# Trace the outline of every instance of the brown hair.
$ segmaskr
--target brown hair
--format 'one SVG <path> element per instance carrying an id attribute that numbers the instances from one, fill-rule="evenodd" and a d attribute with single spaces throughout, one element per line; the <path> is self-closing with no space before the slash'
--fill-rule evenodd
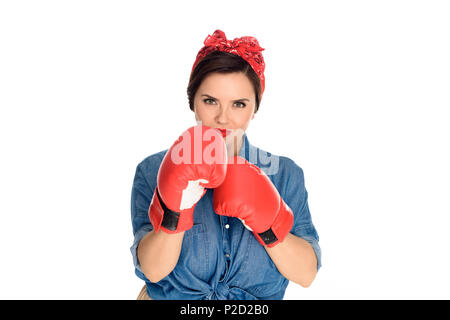
<path id="1" fill-rule="evenodd" d="M 190 109 L 194 112 L 194 97 L 200 85 L 207 75 L 214 72 L 223 73 L 241 72 L 248 77 L 254 88 L 256 105 L 255 108 L 255 113 L 258 111 L 260 103 L 261 87 L 260 79 L 249 63 L 239 56 L 231 53 L 220 51 L 214 51 L 203 58 L 196 66 L 192 72 L 188 85 L 187 92 Z"/>

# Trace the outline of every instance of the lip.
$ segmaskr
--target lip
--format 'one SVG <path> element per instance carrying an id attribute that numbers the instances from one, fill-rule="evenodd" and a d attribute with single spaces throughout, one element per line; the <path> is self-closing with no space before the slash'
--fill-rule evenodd
<path id="1" fill-rule="evenodd" d="M 231 130 L 227 129 L 215 128 L 216 130 L 220 131 L 222 135 L 224 138 L 232 132 Z"/>

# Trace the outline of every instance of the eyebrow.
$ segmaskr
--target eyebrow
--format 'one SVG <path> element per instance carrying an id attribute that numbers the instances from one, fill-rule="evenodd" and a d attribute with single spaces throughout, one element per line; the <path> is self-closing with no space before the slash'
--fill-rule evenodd
<path id="1" fill-rule="evenodd" d="M 237 99 L 232 101 L 242 101 L 246 100 L 246 101 L 250 102 L 250 100 L 246 98 L 240 98 L 242 99 Z M 213 99 L 218 100 L 218 99 L 212 96 L 206 94 L 202 94 L 202 96 L 205 96 Z"/>

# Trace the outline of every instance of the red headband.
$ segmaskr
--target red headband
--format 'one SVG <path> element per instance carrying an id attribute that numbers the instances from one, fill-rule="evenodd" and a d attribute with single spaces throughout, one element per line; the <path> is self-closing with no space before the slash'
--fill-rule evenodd
<path id="1" fill-rule="evenodd" d="M 261 98 L 265 88 L 265 79 L 264 75 L 265 65 L 263 57 L 261 52 L 266 49 L 260 47 L 257 38 L 246 36 L 232 40 L 227 40 L 224 32 L 220 30 L 216 30 L 212 35 L 207 36 L 204 42 L 204 46 L 198 53 L 196 59 L 192 68 L 191 73 L 202 58 L 214 51 L 222 51 L 235 54 L 241 57 L 247 61 L 259 77 L 261 84 Z"/>

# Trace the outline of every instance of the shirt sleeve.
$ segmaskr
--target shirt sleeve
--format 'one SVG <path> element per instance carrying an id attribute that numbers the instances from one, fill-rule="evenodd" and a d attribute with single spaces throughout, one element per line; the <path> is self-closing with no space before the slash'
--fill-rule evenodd
<path id="1" fill-rule="evenodd" d="M 317 257 L 317 272 L 321 266 L 321 249 L 319 245 L 319 236 L 313 223 L 312 220 L 308 204 L 308 193 L 305 187 L 304 174 L 302 168 L 297 165 L 294 161 L 288 159 L 288 164 L 287 181 L 285 189 L 285 194 L 283 199 L 293 212 L 294 216 L 294 222 L 291 233 L 306 240 L 312 247 Z"/>
<path id="2" fill-rule="evenodd" d="M 143 162 L 137 166 L 133 183 L 131 195 L 131 215 L 134 240 L 130 250 L 132 255 L 135 268 L 135 272 L 138 277 L 144 280 L 147 280 L 142 271 L 137 255 L 137 248 L 142 238 L 149 232 L 153 230 L 153 228 L 148 215 L 148 211 L 155 188 L 156 182 L 156 176 L 155 178 L 155 182 L 149 181 L 149 177 L 144 174 L 145 167 Z"/>

